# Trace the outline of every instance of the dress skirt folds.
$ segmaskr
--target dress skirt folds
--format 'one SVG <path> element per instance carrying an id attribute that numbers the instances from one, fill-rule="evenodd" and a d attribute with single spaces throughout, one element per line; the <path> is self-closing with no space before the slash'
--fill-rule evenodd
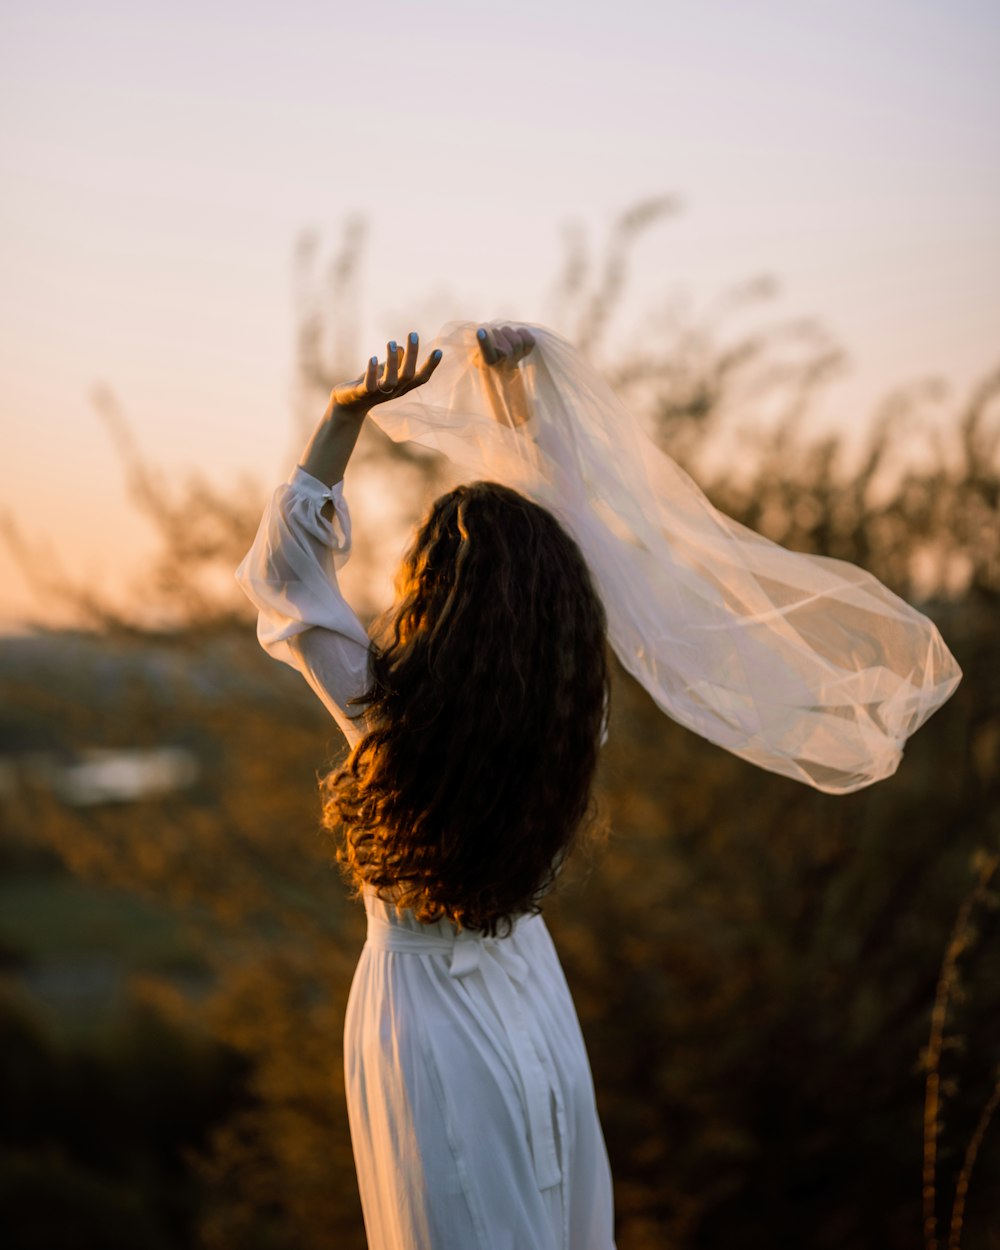
<path id="1" fill-rule="evenodd" d="M 542 916 L 520 916 L 511 935 L 493 940 L 443 922 L 427 925 L 369 893 L 365 895 L 368 929 L 348 1000 L 345 1029 L 347 1107 L 369 1250 L 614 1250 L 612 1185 L 586 1052 L 572 998 Z M 365 727 L 350 699 L 366 687 L 369 644 L 367 632 L 340 592 L 335 571 L 349 558 L 352 525 L 341 481 L 329 488 L 299 467 L 273 494 L 236 579 L 258 610 L 258 639 L 268 654 L 298 669 L 354 746 Z"/>
<path id="2" fill-rule="evenodd" d="M 491 939 L 456 929 L 447 921 L 424 925 L 369 893 L 365 900 L 369 929 L 350 993 L 345 1030 L 345 1058 L 348 1111 L 367 1232 L 372 1250 L 611 1250 L 613 1242 L 612 1192 L 608 1160 L 596 1109 L 590 1069 L 574 1006 L 543 917 L 521 916 L 509 937 Z"/>

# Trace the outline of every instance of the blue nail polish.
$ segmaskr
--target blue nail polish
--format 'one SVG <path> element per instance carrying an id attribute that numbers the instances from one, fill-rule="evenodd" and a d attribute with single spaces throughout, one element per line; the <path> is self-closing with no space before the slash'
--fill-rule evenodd
<path id="1" fill-rule="evenodd" d="M 417 332 L 411 332 L 409 335 L 409 343 L 416 343 L 418 338 Z"/>
<path id="2" fill-rule="evenodd" d="M 377 356 L 372 356 L 370 359 L 370 363 L 373 365 L 377 365 L 378 361 L 378 360 Z"/>
<path id="3" fill-rule="evenodd" d="M 436 361 L 441 359 L 442 353 L 440 349 L 436 349 L 432 354 L 433 359 Z"/>
<path id="4" fill-rule="evenodd" d="M 480 340 L 484 340 L 486 337 L 486 333 L 485 329 L 480 328 L 477 332 L 477 336 Z"/>
<path id="5" fill-rule="evenodd" d="M 397 344 L 396 341 L 390 341 L 389 346 L 390 351 L 396 352 L 397 348 Z"/>

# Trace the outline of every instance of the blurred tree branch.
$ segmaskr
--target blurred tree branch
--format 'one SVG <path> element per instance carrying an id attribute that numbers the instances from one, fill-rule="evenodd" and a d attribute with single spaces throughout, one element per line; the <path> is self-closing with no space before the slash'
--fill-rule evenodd
<path id="1" fill-rule="evenodd" d="M 802 433 L 812 402 L 843 368 L 843 353 L 813 319 L 797 318 L 727 335 L 727 319 L 774 297 L 774 279 L 761 276 L 730 288 L 697 318 L 676 298 L 666 304 L 654 347 L 636 347 L 605 370 L 612 387 L 642 415 L 662 447 L 695 475 L 720 509 L 783 545 L 860 563 L 906 598 L 972 596 L 994 603 L 1000 593 L 1000 369 L 986 376 L 955 414 L 950 441 L 935 430 L 924 437 L 925 463 L 912 463 L 922 406 L 941 399 L 939 384 L 923 381 L 892 393 L 873 417 L 857 467 L 846 465 L 841 435 L 811 436 Z M 244 628 L 249 618 L 231 574 L 249 545 L 266 496 L 259 484 L 246 479 L 223 486 L 193 472 L 170 485 L 142 456 L 112 390 L 102 384 L 91 397 L 115 444 L 133 505 L 151 524 L 157 545 L 149 576 L 141 579 L 128 603 L 117 606 L 67 574 L 52 557 L 27 539 L 8 515 L 2 518 L 2 536 L 39 598 L 71 609 L 83 627 L 139 636 L 196 629 L 202 634 Z M 305 231 L 296 246 L 295 282 L 298 304 L 295 438 L 301 437 L 335 383 L 357 370 L 357 309 L 366 224 L 356 216 L 346 222 L 341 245 L 317 281 L 319 238 Z M 641 202 L 619 215 L 599 262 L 592 265 L 580 238 L 570 231 L 568 255 L 554 287 L 554 300 L 583 350 L 596 352 L 623 291 L 630 250 L 647 228 L 679 211 L 677 197 L 661 195 Z M 397 541 L 437 493 L 452 483 L 452 467 L 427 450 L 393 442 L 368 422 L 354 460 L 383 483 L 398 512 L 394 525 L 358 526 L 352 573 L 384 568 Z M 723 425 L 734 422 L 738 450 L 728 453 L 721 468 L 701 463 Z M 372 612 L 378 595 L 369 586 L 361 592 Z"/>

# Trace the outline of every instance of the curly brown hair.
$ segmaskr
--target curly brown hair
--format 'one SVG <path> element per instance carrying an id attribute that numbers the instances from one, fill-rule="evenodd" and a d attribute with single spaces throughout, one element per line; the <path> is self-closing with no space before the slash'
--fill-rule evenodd
<path id="1" fill-rule="evenodd" d="M 510 931 L 515 915 L 536 912 L 577 836 L 596 810 L 592 792 L 602 726 L 611 699 L 605 611 L 579 547 L 550 512 L 508 487 L 480 480 L 448 491 L 433 503 L 396 573 L 396 602 L 373 626 L 368 689 L 351 702 L 364 708 L 367 731 L 340 767 L 324 778 L 323 824 L 338 835 L 337 859 L 358 893 L 366 885 L 426 923 L 446 917 L 460 927 L 492 935 Z"/>

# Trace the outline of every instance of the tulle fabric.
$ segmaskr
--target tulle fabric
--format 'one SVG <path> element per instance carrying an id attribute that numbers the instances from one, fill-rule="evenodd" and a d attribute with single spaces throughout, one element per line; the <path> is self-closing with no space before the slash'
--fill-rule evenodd
<path id="1" fill-rule="evenodd" d="M 669 716 L 701 736 L 761 767 L 830 793 L 849 793 L 893 774 L 906 741 L 954 691 L 962 674 L 934 623 L 862 569 L 844 561 L 788 551 L 717 511 L 689 476 L 653 442 L 586 358 L 554 330 L 527 322 L 537 345 L 517 368 L 531 411 L 526 424 L 515 411 L 498 421 L 488 391 L 490 371 L 481 364 L 475 322 L 453 320 L 425 347 L 442 349 L 443 358 L 427 384 L 372 408 L 371 417 L 393 441 L 411 441 L 442 453 L 460 468 L 464 480 L 491 479 L 511 486 L 551 510 L 580 544 L 608 614 L 610 643 L 621 661 Z"/>

